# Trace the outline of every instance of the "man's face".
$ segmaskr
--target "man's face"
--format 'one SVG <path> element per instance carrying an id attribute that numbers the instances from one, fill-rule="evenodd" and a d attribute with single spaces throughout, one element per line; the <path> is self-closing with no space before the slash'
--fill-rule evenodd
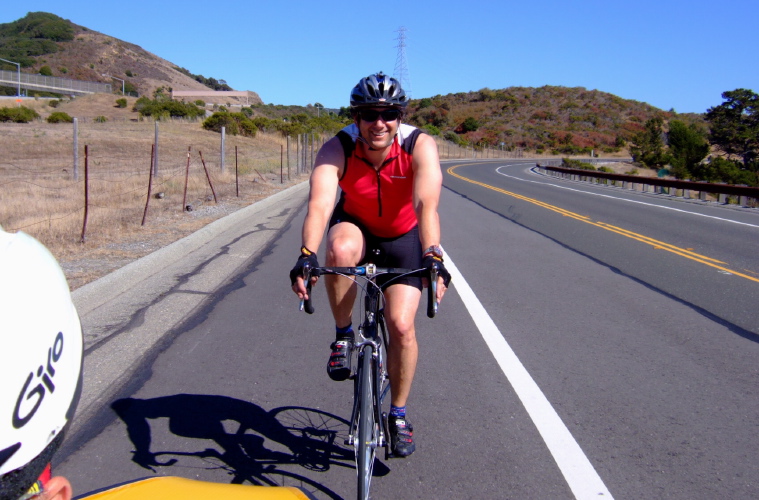
<path id="1" fill-rule="evenodd" d="M 394 108 L 382 107 L 366 108 L 359 111 L 356 117 L 356 121 L 362 136 L 369 144 L 370 147 L 378 150 L 386 148 L 391 145 L 396 134 L 400 123 L 400 111 Z"/>

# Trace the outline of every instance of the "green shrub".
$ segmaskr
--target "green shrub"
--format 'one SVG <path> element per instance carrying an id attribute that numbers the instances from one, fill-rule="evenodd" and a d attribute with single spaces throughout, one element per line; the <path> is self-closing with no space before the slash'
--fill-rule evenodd
<path id="1" fill-rule="evenodd" d="M 577 169 L 583 170 L 596 171 L 596 168 L 592 165 L 586 162 L 566 158 L 562 158 L 562 167 L 566 168 Z"/>
<path id="2" fill-rule="evenodd" d="M 144 96 L 136 100 L 133 110 L 140 113 L 142 117 L 150 116 L 158 120 L 172 117 L 195 118 L 201 117 L 205 114 L 205 110 L 197 107 L 193 104 L 169 100 L 162 98 L 156 100 L 152 100 Z"/>
<path id="3" fill-rule="evenodd" d="M 152 104 L 153 101 L 147 96 L 143 96 L 138 98 L 133 106 L 132 110 L 136 112 L 140 112 L 142 115 L 142 110 L 145 109 Z"/>
<path id="4" fill-rule="evenodd" d="M 472 117 L 467 117 L 464 121 L 461 126 L 464 132 L 471 132 L 476 131 L 480 127 L 480 123 L 476 119 Z"/>
<path id="5" fill-rule="evenodd" d="M 608 173 L 614 173 L 613 169 L 609 168 L 611 167 L 604 166 L 602 166 L 598 168 L 598 171 Z"/>
<path id="6" fill-rule="evenodd" d="M 52 76 L 52 70 L 49 66 L 45 65 L 41 67 L 39 71 L 39 74 L 45 76 Z"/>
<path id="7" fill-rule="evenodd" d="M 194 101 L 194 103 L 195 105 L 201 107 L 205 107 L 206 103 L 202 100 L 198 100 Z"/>
<path id="8" fill-rule="evenodd" d="M 454 143 L 460 146 L 462 146 L 466 145 L 466 141 L 462 139 L 459 135 L 452 131 L 447 131 L 444 135 L 445 139 Z"/>
<path id="9" fill-rule="evenodd" d="M 0 108 L 0 122 L 4 122 L 27 123 L 39 117 L 38 113 L 32 109 L 22 106 L 19 107 L 5 108 Z"/>
<path id="10" fill-rule="evenodd" d="M 255 137 L 257 130 L 257 125 L 241 112 L 231 113 L 225 111 L 223 112 L 216 112 L 210 117 L 203 122 L 203 128 L 207 130 L 214 131 L 220 133 L 224 126 L 227 134 L 234 135 L 242 135 L 248 137 Z"/>
<path id="11" fill-rule="evenodd" d="M 60 100 L 52 99 L 48 101 L 48 106 L 52 107 L 53 108 L 57 108 L 60 103 Z"/>
<path id="12" fill-rule="evenodd" d="M 126 76 L 131 78 L 132 76 L 133 78 L 133 74 L 131 70 L 126 70 L 125 73 Z"/>
<path id="13" fill-rule="evenodd" d="M 95 118 L 94 121 L 98 123 L 104 123 L 108 121 L 107 118 L 107 117 L 100 115 Z"/>
<path id="14" fill-rule="evenodd" d="M 51 114 L 47 119 L 47 123 L 73 123 L 73 118 L 65 112 L 57 111 Z"/>
<path id="15" fill-rule="evenodd" d="M 441 130 L 437 127 L 431 124 L 427 124 L 422 127 L 422 129 L 426 131 L 431 135 L 435 136 L 439 136 L 441 132 Z"/>
<path id="16" fill-rule="evenodd" d="M 127 99 L 125 98 L 120 98 L 116 100 L 116 107 L 119 108 L 126 108 L 127 106 Z"/>

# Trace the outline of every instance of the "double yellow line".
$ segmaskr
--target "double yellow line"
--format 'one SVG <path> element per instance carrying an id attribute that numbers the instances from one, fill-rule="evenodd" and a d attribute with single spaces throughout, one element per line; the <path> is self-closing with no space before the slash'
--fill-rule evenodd
<path id="1" fill-rule="evenodd" d="M 558 213 L 564 216 L 572 218 L 635 240 L 652 246 L 656 249 L 661 249 L 730 274 L 744 278 L 759 283 L 759 278 L 724 267 L 726 263 L 709 257 L 698 254 L 688 249 L 684 249 L 640 234 L 599 221 L 593 221 L 590 217 L 581 215 L 544 202 L 536 199 L 517 194 L 488 184 L 473 180 L 456 173 L 455 169 L 465 165 L 461 164 L 449 167 L 446 172 L 459 179 L 536 205 Z"/>

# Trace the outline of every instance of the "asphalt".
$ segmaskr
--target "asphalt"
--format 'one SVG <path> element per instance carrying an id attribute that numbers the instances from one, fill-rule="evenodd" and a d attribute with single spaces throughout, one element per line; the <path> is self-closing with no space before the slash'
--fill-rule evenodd
<path id="1" fill-rule="evenodd" d="M 82 396 L 69 435 L 78 433 L 111 399 L 114 394 L 130 380 L 140 377 L 138 370 L 144 357 L 161 347 L 161 343 L 171 338 L 172 331 L 199 308 L 241 268 L 260 256 L 302 208 L 308 194 L 308 182 L 303 182 L 218 220 L 198 231 L 74 291 L 72 296 L 81 320 L 85 337 L 84 378 Z"/>

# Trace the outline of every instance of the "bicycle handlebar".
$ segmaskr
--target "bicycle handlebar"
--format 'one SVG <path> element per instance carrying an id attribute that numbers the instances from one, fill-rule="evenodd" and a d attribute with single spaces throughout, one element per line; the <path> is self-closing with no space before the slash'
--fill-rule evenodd
<path id="1" fill-rule="evenodd" d="M 307 290 L 308 298 L 300 301 L 300 310 L 305 310 L 306 313 L 313 314 L 315 310 L 312 303 L 311 296 L 311 277 L 326 274 L 350 276 L 359 276 L 367 278 L 369 280 L 377 276 L 389 274 L 400 276 L 418 274 L 426 274 L 429 279 L 427 309 L 427 316 L 433 319 L 438 310 L 438 303 L 436 299 L 437 293 L 437 270 L 395 268 L 387 268 L 374 266 L 373 264 L 368 264 L 364 266 L 348 267 L 326 267 L 312 268 L 309 266 L 304 266 L 303 273 L 304 282 Z"/>

